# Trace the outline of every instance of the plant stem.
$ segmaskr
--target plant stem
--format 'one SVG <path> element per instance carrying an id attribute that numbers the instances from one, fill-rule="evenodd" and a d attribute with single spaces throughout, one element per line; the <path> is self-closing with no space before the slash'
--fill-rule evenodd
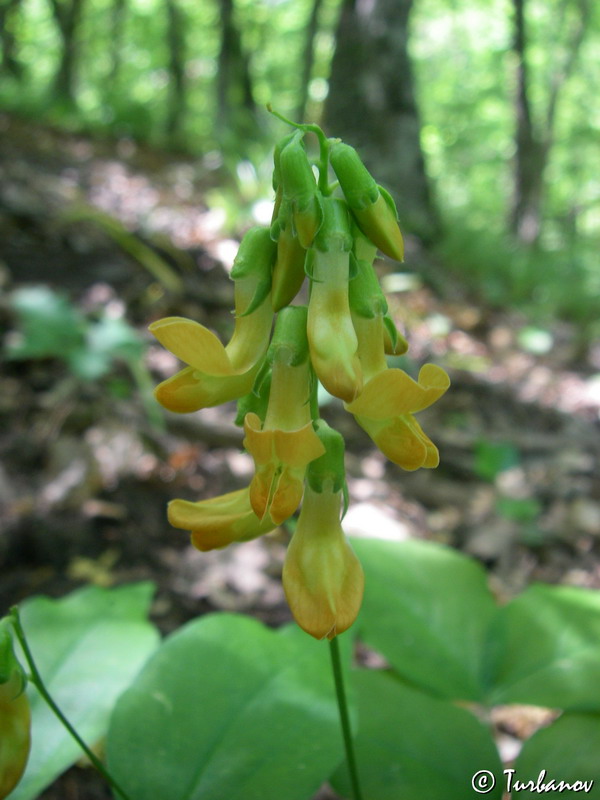
<path id="1" fill-rule="evenodd" d="M 363 800 L 363 796 L 361 791 L 355 755 L 343 677 L 338 638 L 336 635 L 330 642 L 330 653 L 340 719 L 348 769 L 353 795 L 353 800 Z"/>
<path id="2" fill-rule="evenodd" d="M 84 752 L 94 767 L 117 793 L 125 800 L 131 799 L 84 741 L 62 712 L 47 690 L 34 660 L 19 618 L 18 608 L 15 606 L 10 609 L 10 613 L 15 632 L 23 651 L 31 673 L 31 681 L 50 708 Z"/>

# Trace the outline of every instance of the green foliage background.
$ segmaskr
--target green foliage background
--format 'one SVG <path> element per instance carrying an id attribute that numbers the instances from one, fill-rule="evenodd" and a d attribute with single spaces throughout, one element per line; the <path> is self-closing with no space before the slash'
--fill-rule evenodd
<path id="1" fill-rule="evenodd" d="M 600 126 L 597 86 L 600 82 L 600 63 L 595 56 L 600 45 L 600 6 L 591 2 L 583 40 L 571 74 L 560 93 L 546 183 L 542 234 L 536 248 L 524 250 L 509 237 L 507 223 L 513 192 L 513 160 L 515 152 L 515 56 L 512 50 L 513 8 L 508 0 L 414 0 L 410 24 L 410 50 L 416 77 L 423 154 L 446 229 L 440 253 L 454 270 L 490 303 L 522 306 L 544 317 L 554 313 L 593 326 L 599 310 L 600 278 L 597 256 L 600 233 L 600 151 L 597 145 Z M 183 18 L 183 60 L 186 84 L 185 112 L 175 139 L 166 136 L 170 84 L 167 0 L 126 0 L 120 39 L 114 37 L 115 0 L 85 2 L 76 41 L 79 53 L 75 107 L 55 99 L 51 89 L 62 45 L 49 0 L 24 0 L 9 22 L 24 76 L 19 80 L 6 74 L 0 85 L 0 106 L 40 116 L 64 126 L 126 136 L 161 146 L 177 145 L 210 164 L 224 164 L 234 176 L 240 160 L 252 162 L 268 195 L 267 157 L 273 140 L 284 128 L 262 111 L 268 101 L 284 114 L 295 115 L 301 93 L 302 63 L 312 5 L 310 0 L 235 0 L 234 21 L 248 59 L 254 99 L 258 110 L 249 127 L 255 134 L 242 141 L 235 130 L 225 137 L 218 129 L 217 75 L 221 32 L 221 6 L 215 1 L 172 0 Z M 566 57 L 581 0 L 527 0 L 527 53 L 534 122 L 543 136 L 549 92 L 556 64 Z M 308 118 L 318 121 L 325 100 L 341 0 L 323 0 L 319 13 L 309 91 Z M 56 0 L 67 7 L 73 0 Z"/>

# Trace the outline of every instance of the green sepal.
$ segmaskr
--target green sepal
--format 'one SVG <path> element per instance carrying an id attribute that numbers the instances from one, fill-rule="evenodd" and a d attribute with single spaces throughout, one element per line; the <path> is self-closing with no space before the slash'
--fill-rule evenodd
<path id="1" fill-rule="evenodd" d="M 271 271 L 276 257 L 276 247 L 271 237 L 270 229 L 262 226 L 256 226 L 248 230 L 241 241 L 230 275 L 233 280 L 238 280 L 255 276 L 259 282 L 270 280 Z"/>
<path id="2" fill-rule="evenodd" d="M 257 309 L 267 298 L 271 290 L 272 269 L 276 259 L 277 247 L 271 236 L 270 228 L 257 226 L 248 230 L 241 241 L 231 272 L 231 277 L 234 281 L 252 279 L 256 281 L 253 295 L 247 307 L 236 316 L 247 316 Z"/>
<path id="3" fill-rule="evenodd" d="M 14 636 L 10 617 L 4 617 L 0 622 L 0 693 L 9 691 L 11 700 L 16 699 L 25 690 L 27 683 L 27 676 L 23 668 L 17 658 L 14 652 Z"/>
<path id="4" fill-rule="evenodd" d="M 385 352 L 389 355 L 402 355 L 408 351 L 408 343 L 404 336 L 398 332 L 395 324 L 389 314 L 386 313 L 383 318 L 385 328 L 390 338 L 392 348 L 392 352 L 388 352 L 387 348 Z"/>
<path id="5" fill-rule="evenodd" d="M 364 165 L 356 150 L 343 142 L 337 142 L 332 145 L 330 152 L 330 161 L 349 206 L 354 210 L 363 210 L 376 202 L 379 194 L 379 189 L 374 179 Z"/>
<path id="6" fill-rule="evenodd" d="M 346 204 L 341 198 L 322 198 L 323 216 L 323 221 L 314 243 L 316 248 L 322 252 L 351 252 L 353 240 L 348 209 Z"/>
<path id="7" fill-rule="evenodd" d="M 271 276 L 269 275 L 268 279 L 264 279 L 257 283 L 253 297 L 245 310 L 241 313 L 236 315 L 242 317 L 247 316 L 255 311 L 266 299 L 269 295 L 271 290 Z"/>
<path id="8" fill-rule="evenodd" d="M 377 315 L 383 315 L 387 312 L 388 306 L 385 296 L 380 286 L 375 270 L 370 262 L 363 260 L 355 259 L 358 270 L 356 277 L 349 284 L 349 302 L 352 312 L 362 317 L 371 319 Z"/>
<path id="9" fill-rule="evenodd" d="M 316 180 L 302 141 L 303 133 L 297 131 L 282 151 L 280 157 L 281 176 L 284 200 L 291 204 L 294 227 L 302 245 L 305 249 L 311 246 L 313 241 L 323 222 L 323 211 L 321 199 Z"/>
<path id="10" fill-rule="evenodd" d="M 285 307 L 278 313 L 272 338 L 267 354 L 267 359 L 271 365 L 277 358 L 282 359 L 290 366 L 299 366 L 307 361 L 309 353 L 307 334 L 307 320 L 308 308 L 304 305 L 295 305 Z"/>
<path id="11" fill-rule="evenodd" d="M 280 158 L 283 150 L 297 134 L 295 130 L 294 132 L 288 134 L 278 141 L 274 147 L 273 158 L 274 166 L 272 178 L 272 184 L 273 188 L 276 192 L 280 189 L 282 181 Z"/>
<path id="12" fill-rule="evenodd" d="M 266 416 L 268 404 L 272 373 L 271 367 L 266 358 L 257 376 L 252 391 L 240 398 L 237 403 L 236 416 L 234 421 L 237 426 L 242 427 L 247 413 L 256 413 L 263 423 Z"/>
<path id="13" fill-rule="evenodd" d="M 305 259 L 304 270 L 305 274 L 311 282 L 314 281 L 321 283 L 324 282 L 314 278 L 313 271 L 314 264 L 315 258 L 315 253 L 313 248 L 307 249 L 307 254 Z"/>
<path id="14" fill-rule="evenodd" d="M 345 445 L 343 436 L 331 427 L 323 420 L 319 418 L 313 427 L 325 449 L 325 454 L 310 462 L 307 468 L 306 476 L 308 484 L 313 491 L 321 493 L 327 488 L 331 488 L 335 492 L 343 490 L 346 484 L 344 460 Z"/>
<path id="15" fill-rule="evenodd" d="M 397 221 L 399 217 L 398 216 L 397 208 L 394 200 L 390 193 L 386 189 L 380 185 L 378 185 L 379 192 L 383 197 L 386 203 L 394 215 L 395 220 Z"/>
<path id="16" fill-rule="evenodd" d="M 348 280 L 352 281 L 356 278 L 359 273 L 360 269 L 358 260 L 352 250 L 349 255 L 349 269 Z"/>

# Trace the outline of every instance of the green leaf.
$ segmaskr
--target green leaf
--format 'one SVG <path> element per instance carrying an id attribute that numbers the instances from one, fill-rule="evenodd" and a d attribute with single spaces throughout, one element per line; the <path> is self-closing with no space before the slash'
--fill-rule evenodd
<path id="1" fill-rule="evenodd" d="M 39 596 L 26 601 L 20 609 L 20 618 L 32 653 L 47 689 L 59 707 L 87 744 L 92 746 L 105 735 L 113 705 L 157 645 L 158 634 L 146 618 L 154 587 L 148 583 L 140 583 L 109 590 L 88 586 L 59 600 Z M 11 795 L 11 800 L 30 800 L 82 755 L 79 747 L 30 683 L 29 690 L 32 713 L 32 748 L 26 771 L 21 782 Z"/>
<path id="2" fill-rule="evenodd" d="M 365 597 L 358 623 L 360 636 L 367 644 L 380 651 L 402 677 L 428 691 L 446 698 L 480 700 L 483 694 L 481 669 L 483 648 L 489 623 L 496 612 L 496 606 L 487 585 L 485 572 L 477 563 L 441 545 L 416 541 L 397 543 L 371 539 L 353 539 L 353 545 L 364 567 L 366 579 Z"/>
<path id="3" fill-rule="evenodd" d="M 449 702 L 436 699 L 398 681 L 387 673 L 363 670 L 353 673 L 353 684 L 358 694 L 360 727 L 356 742 L 357 766 L 365 800 L 414 800 L 419 797 L 428 800 L 461 800 L 477 796 L 471 787 L 472 776 L 485 769 L 494 774 L 496 786 L 485 795 L 493 800 L 502 796 L 501 780 L 502 766 L 489 730 L 468 711 Z M 345 767 L 341 767 L 332 780 L 335 789 L 345 797 L 351 796 Z"/>
<path id="4" fill-rule="evenodd" d="M 531 587 L 498 612 L 498 616 L 490 631 L 489 672 L 491 690 L 488 702 L 501 704 L 522 703 L 567 709 L 600 710 L 600 593 L 575 587 L 551 586 L 539 584 Z"/>
<path id="5" fill-rule="evenodd" d="M 513 775 L 507 775 L 507 781 L 526 783 L 531 780 L 536 784 L 555 782 L 553 790 L 547 789 L 549 796 L 560 795 L 561 798 L 576 800 L 587 793 L 582 781 L 593 782 L 597 788 L 600 784 L 600 715 L 589 713 L 565 713 L 555 722 L 546 728 L 540 730 L 526 742 L 516 762 Z M 535 791 L 527 790 L 513 791 L 513 797 L 526 798 L 538 797 L 541 792 L 541 788 Z M 571 788 L 560 786 L 560 780 L 570 784 Z"/>
<path id="6" fill-rule="evenodd" d="M 20 359 L 62 357 L 82 346 L 86 324 L 84 318 L 66 297 L 45 286 L 24 287 L 13 292 L 10 297 L 10 303 L 18 318 L 20 330 L 14 342 L 8 344 L 7 351 L 9 358 Z"/>
<path id="7" fill-rule="evenodd" d="M 343 754 L 327 645 L 304 636 L 273 632 L 254 620 L 237 615 L 213 614 L 191 622 L 168 638 L 117 704 L 110 726 L 107 744 L 109 769 L 133 800 L 224 800 L 305 800 L 311 797 L 341 761 Z"/>

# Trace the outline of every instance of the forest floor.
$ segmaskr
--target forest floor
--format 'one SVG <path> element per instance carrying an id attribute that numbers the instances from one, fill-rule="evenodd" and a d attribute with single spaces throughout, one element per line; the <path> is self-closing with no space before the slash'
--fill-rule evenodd
<path id="1" fill-rule="evenodd" d="M 499 599 L 510 597 L 535 580 L 600 588 L 600 346 L 587 343 L 574 325 L 549 322 L 544 335 L 552 345 L 539 355 L 527 319 L 514 310 L 483 308 L 444 273 L 443 265 L 408 237 L 406 263 L 399 274 L 390 262 L 379 264 L 393 315 L 410 342 L 410 366 L 431 360 L 448 370 L 453 384 L 446 396 L 418 418 L 441 452 L 440 468 L 407 474 L 385 460 L 336 400 L 326 404 L 323 415 L 346 436 L 350 508 L 343 525 L 350 535 L 429 539 L 451 545 L 483 562 Z M 284 528 L 262 539 L 204 555 L 192 550 L 185 534 L 168 527 L 165 506 L 171 498 L 200 499 L 247 485 L 252 469 L 251 458 L 241 450 L 242 432 L 233 424 L 233 405 L 185 416 L 149 413 L 147 389 L 119 359 L 98 379 L 83 379 L 59 351 L 53 357 L 4 359 L 0 382 L 0 610 L 39 592 L 58 597 L 88 582 L 107 586 L 148 578 L 158 586 L 152 617 L 164 634 L 206 611 L 224 609 L 250 613 L 272 626 L 290 619 L 279 580 L 289 534 Z M 145 341 L 144 366 L 154 384 L 176 370 L 176 360 L 153 341 L 146 328 L 155 318 L 175 314 L 194 318 L 226 337 L 231 324 L 232 287 L 228 275 L 236 243 L 219 231 L 220 218 L 203 199 L 219 175 L 209 165 L 140 148 L 132 143 L 91 140 L 0 114 L 0 316 L 6 353 L 19 339 L 19 320 L 13 305 L 21 290 L 43 284 L 64 295 L 88 324 L 105 318 L 126 320 Z M 91 219 L 90 208 L 109 214 L 165 261 L 181 287 L 171 291 L 124 249 L 131 240 Z M 110 797 L 89 771 L 75 768 L 42 795 L 44 800 Z M 504 721 L 504 734 L 518 738 L 514 720 Z"/>

